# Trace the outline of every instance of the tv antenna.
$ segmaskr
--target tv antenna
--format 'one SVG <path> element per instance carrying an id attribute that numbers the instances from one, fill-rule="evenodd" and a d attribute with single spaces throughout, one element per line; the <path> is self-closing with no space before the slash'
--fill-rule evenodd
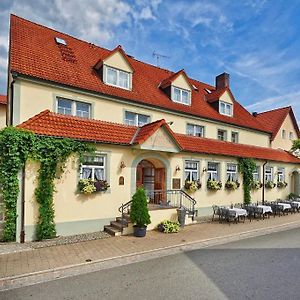
<path id="1" fill-rule="evenodd" d="M 156 63 L 157 67 L 159 67 L 159 63 L 161 58 L 167 58 L 167 59 L 171 57 L 158 53 L 154 50 L 152 56 L 156 58 Z"/>

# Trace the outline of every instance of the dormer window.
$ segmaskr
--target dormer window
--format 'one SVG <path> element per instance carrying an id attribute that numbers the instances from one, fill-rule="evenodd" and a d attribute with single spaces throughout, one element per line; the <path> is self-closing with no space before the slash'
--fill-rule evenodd
<path id="1" fill-rule="evenodd" d="M 114 68 L 108 66 L 104 66 L 104 82 L 109 85 L 115 86 L 121 88 L 130 90 L 131 88 L 131 73 L 127 72 Z"/>
<path id="2" fill-rule="evenodd" d="M 221 101 L 219 103 L 219 112 L 220 114 L 228 116 L 232 116 L 233 114 L 233 108 L 232 110 L 233 105 L 232 104 Z"/>
<path id="3" fill-rule="evenodd" d="M 171 94 L 171 99 L 175 102 L 187 105 L 190 105 L 191 103 L 191 92 L 187 90 L 173 86 L 172 85 Z"/>

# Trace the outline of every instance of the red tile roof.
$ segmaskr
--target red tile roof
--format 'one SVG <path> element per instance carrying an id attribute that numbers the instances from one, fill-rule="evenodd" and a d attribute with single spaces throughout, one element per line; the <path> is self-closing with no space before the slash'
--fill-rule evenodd
<path id="1" fill-rule="evenodd" d="M 204 138 L 195 137 L 181 134 L 177 134 L 172 131 L 164 119 L 139 127 L 101 121 L 87 119 L 57 114 L 46 110 L 21 124 L 18 127 L 32 131 L 40 135 L 59 137 L 66 137 L 81 140 L 102 143 L 128 145 L 141 144 L 159 128 L 164 125 L 174 140 L 182 151 L 236 157 L 247 157 L 265 160 L 278 161 L 290 163 L 300 163 L 300 160 L 288 152 L 283 150 L 245 145 Z"/>
<path id="2" fill-rule="evenodd" d="M 227 87 L 217 90 L 212 91 L 211 93 L 206 95 L 206 100 L 211 103 L 212 102 L 219 100 L 220 97 L 227 91 L 228 91 L 233 99 L 234 99 L 233 95 L 229 88 Z"/>
<path id="3" fill-rule="evenodd" d="M 179 72 L 174 73 L 168 77 L 163 80 L 162 81 L 159 85 L 160 88 L 165 88 L 170 85 L 171 85 L 171 84 L 179 75 L 183 75 L 187 80 L 191 88 L 192 88 L 192 86 L 190 82 L 189 83 L 189 79 L 184 70 L 183 69 L 181 70 L 177 71 Z"/>
<path id="4" fill-rule="evenodd" d="M 5 105 L 7 105 L 7 96 L 5 95 L 0 95 L 0 104 Z"/>
<path id="5" fill-rule="evenodd" d="M 144 104 L 148 106 L 153 106 L 172 111 L 184 113 L 195 116 L 227 123 L 262 131 L 267 131 L 252 115 L 237 102 L 235 103 L 234 112 L 234 116 L 230 117 L 219 114 L 205 99 L 207 92 L 205 89 L 214 90 L 212 86 L 189 78 L 189 82 L 197 88 L 192 90 L 192 102 L 191 106 L 173 102 L 163 90 L 157 87 L 163 80 L 172 76 L 174 72 L 159 68 L 139 61 L 127 55 L 128 59 L 134 70 L 132 91 L 127 90 L 107 85 L 102 82 L 99 75 L 94 67 L 97 63 L 111 53 L 111 51 L 48 28 L 13 15 L 11 16 L 10 47 L 10 72 L 16 73 L 77 88 L 128 100 L 129 101 Z M 55 36 L 66 40 L 67 46 L 59 45 L 55 42 Z M 65 46 L 66 50 L 62 51 Z"/>
<path id="6" fill-rule="evenodd" d="M 271 140 L 274 140 L 277 134 L 288 114 L 291 116 L 293 124 L 298 135 L 298 139 L 300 137 L 298 125 L 294 114 L 291 106 L 287 106 L 289 107 L 285 107 L 272 110 L 260 113 L 258 113 L 256 117 L 259 122 L 272 133 Z"/>

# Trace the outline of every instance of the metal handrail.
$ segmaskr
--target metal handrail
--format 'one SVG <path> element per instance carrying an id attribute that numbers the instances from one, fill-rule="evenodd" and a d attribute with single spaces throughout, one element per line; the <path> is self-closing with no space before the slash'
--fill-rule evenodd
<path id="1" fill-rule="evenodd" d="M 149 201 L 150 204 L 158 204 L 162 206 L 179 207 L 183 207 L 187 211 L 188 215 L 192 217 L 193 221 L 196 213 L 195 208 L 197 201 L 188 194 L 182 189 L 177 189 L 175 190 L 155 190 L 146 192 L 150 200 Z M 131 200 L 119 206 L 118 210 L 121 214 L 122 230 L 123 233 L 124 218 L 125 210 L 129 211 L 132 201 Z"/>

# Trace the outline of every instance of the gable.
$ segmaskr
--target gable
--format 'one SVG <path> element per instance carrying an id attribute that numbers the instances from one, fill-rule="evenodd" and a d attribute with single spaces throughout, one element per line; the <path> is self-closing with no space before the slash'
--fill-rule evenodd
<path id="1" fill-rule="evenodd" d="M 288 114 L 283 122 L 283 123 L 279 131 L 278 132 L 277 136 L 281 135 L 282 130 L 285 130 L 287 135 L 291 132 L 293 133 L 294 139 L 296 139 L 298 135 L 297 131 L 294 125 L 292 118 L 290 114 Z"/>
<path id="2" fill-rule="evenodd" d="M 232 97 L 228 91 L 226 91 L 220 96 L 219 100 L 227 103 L 233 104 L 233 100 Z"/>
<path id="3" fill-rule="evenodd" d="M 183 89 L 191 91 L 191 87 L 189 82 L 188 82 L 186 77 L 182 74 L 181 74 L 175 78 L 172 82 L 172 85 Z"/>
<path id="4" fill-rule="evenodd" d="M 180 150 L 173 138 L 170 135 L 163 127 L 161 127 L 152 134 L 145 142 L 140 145 L 140 149 L 147 150 L 151 150 L 169 152 L 174 152 L 176 153 L 180 151 Z"/>
<path id="5" fill-rule="evenodd" d="M 130 66 L 127 61 L 122 54 L 118 51 L 117 51 L 105 59 L 103 61 L 104 64 L 111 67 L 125 71 L 131 73 L 133 72 L 132 68 Z"/>

